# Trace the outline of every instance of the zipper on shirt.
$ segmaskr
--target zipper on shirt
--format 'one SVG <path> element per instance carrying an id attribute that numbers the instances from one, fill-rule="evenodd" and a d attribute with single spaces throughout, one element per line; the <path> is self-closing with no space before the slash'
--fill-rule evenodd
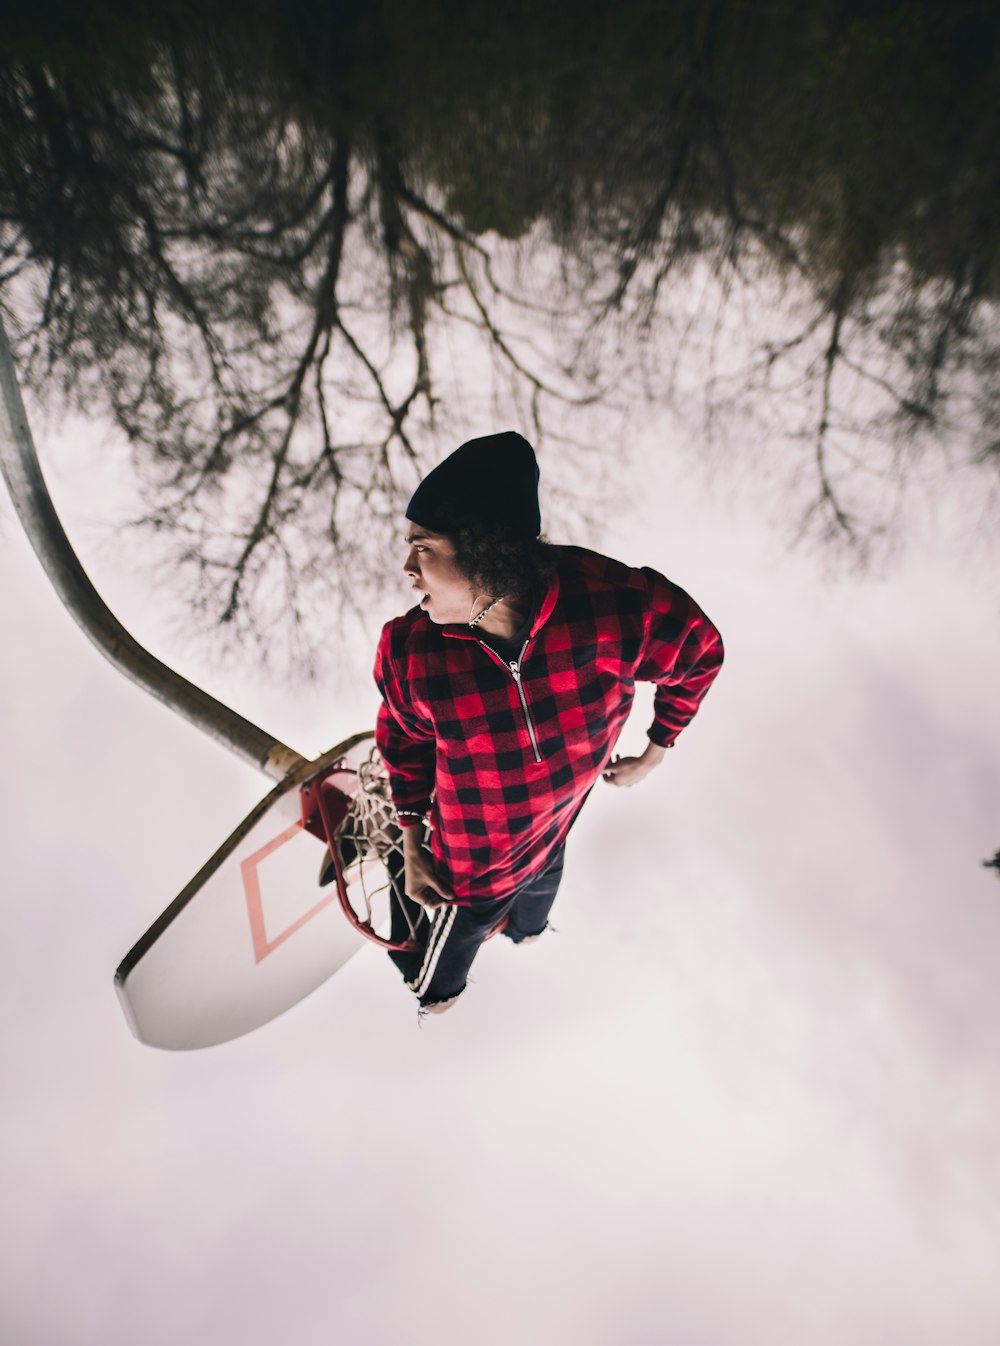
<path id="1" fill-rule="evenodd" d="M 529 710 L 525 693 L 522 684 L 519 660 L 509 662 L 509 667 L 515 682 L 521 703 L 536 763 L 542 761 L 540 753 L 535 730 Z M 521 659 L 523 659 L 524 651 L 527 647 L 527 642 L 521 653 Z"/>
<path id="2" fill-rule="evenodd" d="M 523 687 L 520 666 L 530 641 L 525 641 L 518 659 L 507 662 L 502 661 L 499 655 L 483 641 L 478 641 L 482 648 L 499 663 L 508 669 L 512 676 L 516 686 L 531 744 L 535 762 L 540 763 L 542 758 L 539 748 L 536 731 L 532 719 Z"/>

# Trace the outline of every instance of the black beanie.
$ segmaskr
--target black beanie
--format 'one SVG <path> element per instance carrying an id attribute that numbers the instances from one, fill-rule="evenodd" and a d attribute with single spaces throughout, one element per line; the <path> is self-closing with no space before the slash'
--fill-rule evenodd
<path id="1" fill-rule="evenodd" d="M 536 538 L 541 530 L 538 496 L 539 471 L 532 447 L 520 434 L 508 431 L 466 441 L 427 475 L 414 492 L 405 512 L 409 520 L 436 533 L 451 534 L 468 527 L 503 527 L 523 536 Z"/>

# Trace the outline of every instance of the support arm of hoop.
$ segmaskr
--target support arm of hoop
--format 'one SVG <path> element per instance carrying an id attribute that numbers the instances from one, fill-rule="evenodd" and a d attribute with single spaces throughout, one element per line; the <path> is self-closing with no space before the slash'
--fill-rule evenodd
<path id="1" fill-rule="evenodd" d="M 274 779 L 280 780 L 306 763 L 301 755 L 177 673 L 142 647 L 113 615 L 88 578 L 59 521 L 40 470 L 4 327 L 0 320 L 0 465 L 16 510 L 36 554 L 64 605 L 97 648 L 125 675 L 176 712 Z"/>

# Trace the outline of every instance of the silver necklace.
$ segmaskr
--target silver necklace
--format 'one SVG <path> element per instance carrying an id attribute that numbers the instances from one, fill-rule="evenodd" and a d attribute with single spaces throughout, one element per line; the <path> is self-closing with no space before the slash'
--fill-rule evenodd
<path id="1" fill-rule="evenodd" d="M 470 611 L 470 616 L 467 623 L 470 629 L 474 629 L 491 610 L 495 606 L 502 601 L 502 596 L 495 598 L 489 603 L 474 617 L 472 615 L 475 605 L 475 598 Z"/>

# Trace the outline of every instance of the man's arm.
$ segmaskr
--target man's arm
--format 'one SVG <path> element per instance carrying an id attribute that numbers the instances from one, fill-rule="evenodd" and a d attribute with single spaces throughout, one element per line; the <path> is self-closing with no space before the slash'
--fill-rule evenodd
<path id="1" fill-rule="evenodd" d="M 374 678 L 382 699 L 377 716 L 375 736 L 379 751 L 386 765 L 392 799 L 404 829 L 417 826 L 429 811 L 435 771 L 435 741 L 433 725 L 415 713 L 391 651 L 391 624 L 383 629 L 375 660 Z"/>
<path id="2" fill-rule="evenodd" d="M 376 743 L 386 765 L 391 793 L 401 828 L 404 860 L 404 891 L 414 901 L 429 908 L 455 897 L 450 888 L 437 874 L 430 856 L 424 845 L 424 818 L 429 810 L 434 783 L 435 741 L 432 727 L 414 715 L 391 655 L 389 628 L 383 631 L 376 657 L 374 677 L 382 697 L 376 723 Z"/>
<path id="3" fill-rule="evenodd" d="M 654 721 L 648 732 L 649 741 L 644 752 L 638 757 L 615 758 L 604 770 L 604 779 L 615 786 L 628 787 L 641 782 L 660 762 L 697 711 L 723 663 L 724 649 L 719 631 L 689 595 L 658 573 L 647 568 L 644 572 L 650 587 L 646 635 L 635 675 L 637 679 L 655 682 Z"/>
<path id="4" fill-rule="evenodd" d="M 723 664 L 724 648 L 720 633 L 703 611 L 685 591 L 656 572 L 646 568 L 645 573 L 650 586 L 646 636 L 635 674 L 637 679 L 655 682 L 654 721 L 648 732 L 651 742 L 666 748 L 671 746 L 696 713 Z"/>

